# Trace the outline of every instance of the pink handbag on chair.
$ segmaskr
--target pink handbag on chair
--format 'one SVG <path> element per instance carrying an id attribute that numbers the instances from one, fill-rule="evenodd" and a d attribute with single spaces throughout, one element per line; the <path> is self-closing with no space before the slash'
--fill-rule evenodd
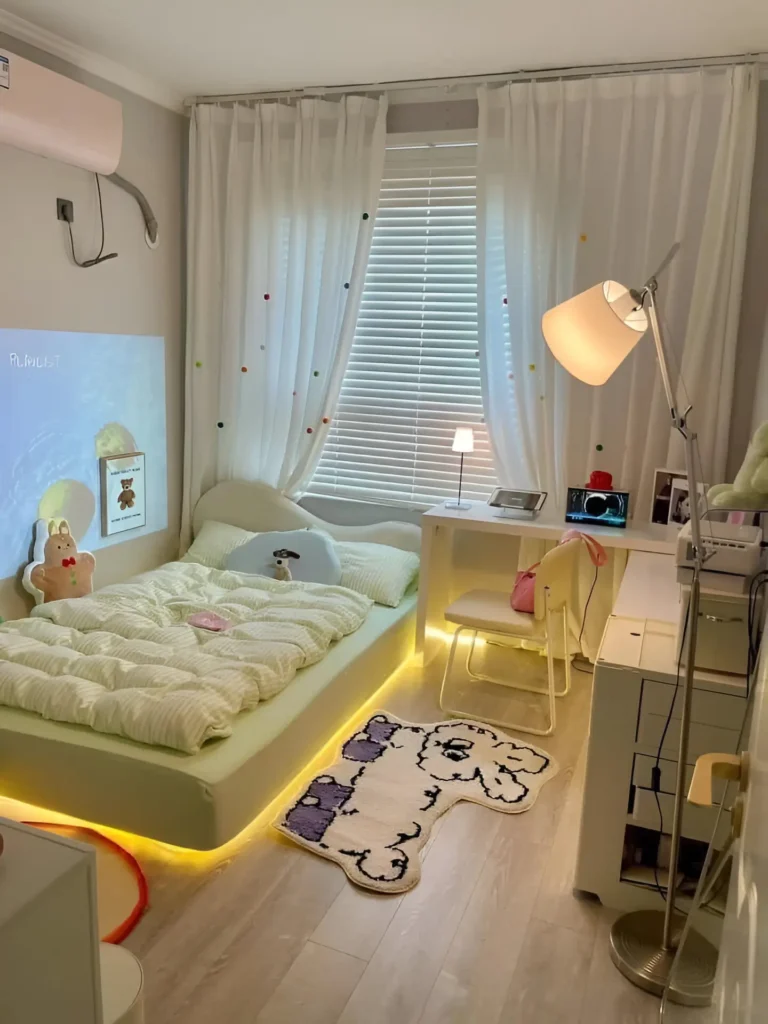
<path id="1" fill-rule="evenodd" d="M 536 575 L 535 571 L 540 563 L 537 562 L 528 569 L 517 573 L 510 601 L 512 609 L 518 612 L 533 615 L 535 610 L 535 583 Z"/>

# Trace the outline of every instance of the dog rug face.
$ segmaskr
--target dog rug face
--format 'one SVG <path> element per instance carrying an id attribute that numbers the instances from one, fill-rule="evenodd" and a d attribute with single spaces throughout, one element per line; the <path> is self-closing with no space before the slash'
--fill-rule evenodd
<path id="1" fill-rule="evenodd" d="M 311 781 L 294 805 L 275 824 L 276 828 L 299 844 L 339 864 L 353 882 L 370 889 L 396 894 L 416 885 L 421 875 L 420 852 L 428 839 L 433 822 L 459 800 L 468 800 L 508 813 L 520 813 L 531 808 L 542 785 L 557 773 L 557 765 L 548 754 L 478 722 L 456 719 L 433 724 L 413 724 L 401 721 L 386 712 L 377 712 L 342 746 L 341 759 Z"/>

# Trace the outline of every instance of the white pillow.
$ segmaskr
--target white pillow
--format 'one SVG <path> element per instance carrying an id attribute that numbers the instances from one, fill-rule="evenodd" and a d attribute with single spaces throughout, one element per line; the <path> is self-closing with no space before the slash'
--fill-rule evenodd
<path id="1" fill-rule="evenodd" d="M 415 553 L 402 550 L 391 546 L 372 543 L 348 542 L 337 542 L 336 548 L 341 564 L 341 585 L 368 596 L 377 603 L 393 607 L 398 606 L 406 591 L 419 571 L 419 556 Z"/>
<path id="2" fill-rule="evenodd" d="M 200 531 L 181 561 L 198 563 L 212 568 L 225 569 L 228 555 L 234 550 L 256 536 L 256 534 L 229 524 L 211 520 L 204 522 Z"/>

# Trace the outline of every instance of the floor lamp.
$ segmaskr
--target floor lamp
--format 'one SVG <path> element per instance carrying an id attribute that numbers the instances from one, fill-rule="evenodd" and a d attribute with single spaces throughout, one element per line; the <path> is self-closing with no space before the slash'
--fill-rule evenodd
<path id="1" fill-rule="evenodd" d="M 465 453 L 472 453 L 474 450 L 474 436 L 472 427 L 460 427 L 456 427 L 452 448 L 453 451 L 460 454 L 460 468 L 457 500 L 449 500 L 445 502 L 446 507 L 461 510 L 467 510 L 471 507 L 471 503 L 466 501 L 462 502 L 461 497 L 463 478 L 463 466 Z"/>
<path id="2" fill-rule="evenodd" d="M 576 378 L 591 385 L 603 385 L 629 354 L 650 325 L 672 424 L 684 439 L 688 492 L 691 497 L 691 522 L 693 571 L 687 620 L 688 641 L 671 841 L 669 875 L 665 911 L 639 911 L 623 915 L 615 921 L 611 933 L 611 956 L 614 963 L 627 978 L 640 987 L 660 996 L 664 991 L 676 953 L 684 919 L 675 912 L 677 874 L 683 810 L 686 797 L 686 779 L 700 596 L 700 575 L 704 558 L 697 495 L 695 435 L 686 424 L 691 409 L 678 410 L 670 375 L 670 363 L 660 325 L 656 298 L 658 274 L 666 267 L 680 246 L 676 244 L 653 276 L 638 292 L 613 281 L 600 283 L 546 312 L 541 323 L 544 337 L 555 358 Z M 706 1005 L 711 1002 L 717 955 L 714 946 L 691 929 L 678 956 L 668 998 L 685 1005 Z"/>

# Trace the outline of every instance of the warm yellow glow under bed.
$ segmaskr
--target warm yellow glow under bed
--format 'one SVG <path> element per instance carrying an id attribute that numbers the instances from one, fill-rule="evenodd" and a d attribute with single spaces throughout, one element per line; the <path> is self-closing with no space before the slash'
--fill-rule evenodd
<path id="1" fill-rule="evenodd" d="M 393 673 L 413 652 L 416 594 L 407 595 L 396 610 L 375 605 L 361 629 L 336 644 L 321 662 L 302 671 L 280 695 L 237 718 L 231 738 L 209 742 L 198 755 L 186 755 L 163 748 L 154 748 L 78 726 L 52 722 L 20 710 L 0 707 L 0 814 L 19 819 L 73 820 L 94 824 L 138 854 L 146 841 L 155 856 L 207 866 L 227 857 L 274 813 L 271 805 L 289 796 L 284 790 L 299 786 L 318 767 L 324 754 L 358 716 L 362 717 L 374 702 L 371 697 Z"/>

